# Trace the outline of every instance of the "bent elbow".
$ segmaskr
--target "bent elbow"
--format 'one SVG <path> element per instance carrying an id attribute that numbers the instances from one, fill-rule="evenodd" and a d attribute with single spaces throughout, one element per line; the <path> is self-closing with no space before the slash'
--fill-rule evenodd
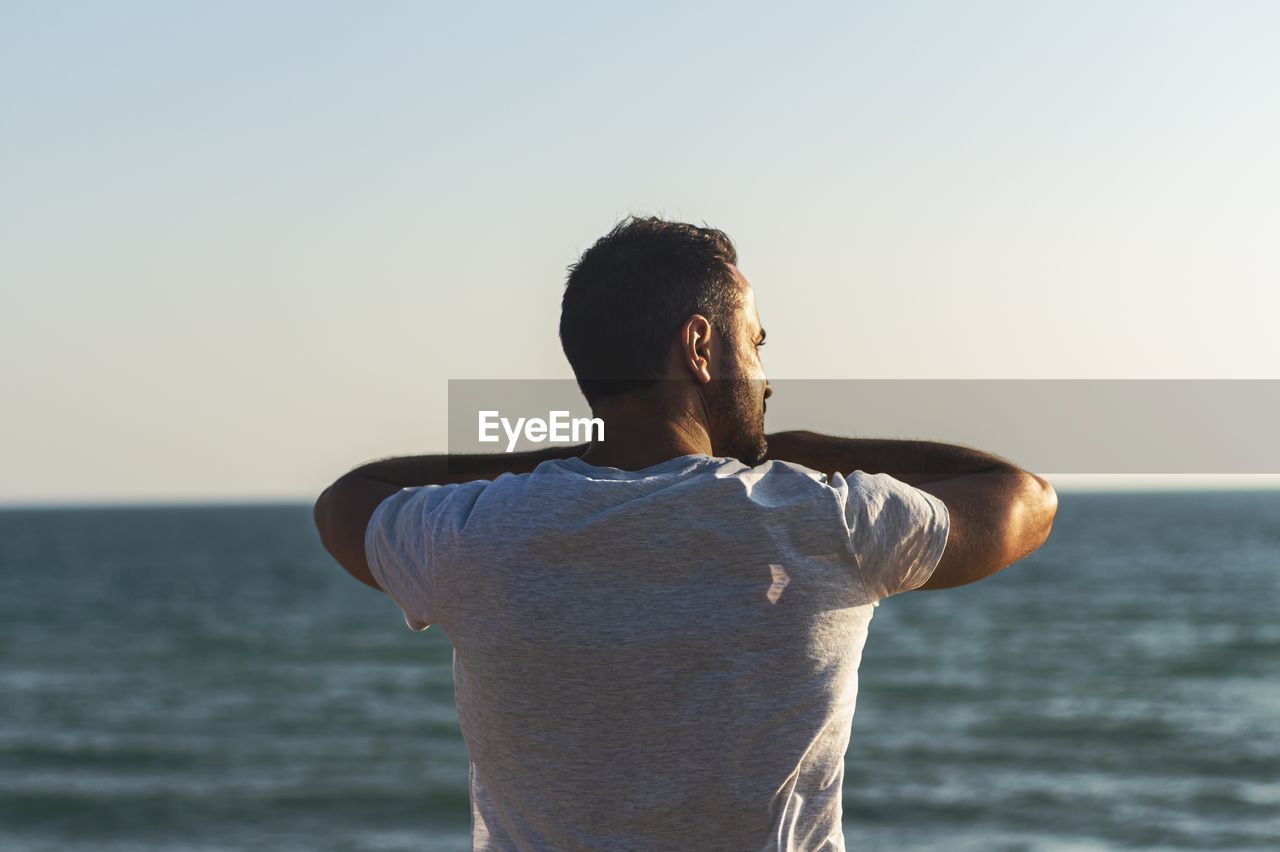
<path id="1" fill-rule="evenodd" d="M 1051 518 L 1056 512 L 1058 502 L 1058 498 L 1056 490 L 1049 481 L 1035 474 L 1031 474 L 1032 478 L 1036 481 L 1040 489 L 1040 495 L 1046 510 Z"/>
<path id="2" fill-rule="evenodd" d="M 1051 531 L 1058 507 L 1058 493 L 1048 481 L 1034 474 L 1028 474 L 1028 487 L 1019 507 L 1017 528 L 1020 532 L 1017 559 L 1021 559 L 1040 548 L 1047 540 Z"/>
<path id="3" fill-rule="evenodd" d="M 1041 503 L 1040 514 L 1042 521 L 1043 531 L 1040 544 L 1043 544 L 1051 531 L 1058 507 L 1058 496 L 1055 488 L 1046 480 L 1036 477 L 1041 486 Z"/>

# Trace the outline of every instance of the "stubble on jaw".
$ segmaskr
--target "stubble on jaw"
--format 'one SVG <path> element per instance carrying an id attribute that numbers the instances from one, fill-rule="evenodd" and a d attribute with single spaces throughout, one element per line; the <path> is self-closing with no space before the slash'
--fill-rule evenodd
<path id="1" fill-rule="evenodd" d="M 741 377 L 713 381 L 712 417 L 717 421 L 712 436 L 716 456 L 736 458 L 743 463 L 753 467 L 764 461 L 768 450 L 763 421 L 764 410 L 763 395 L 764 381 Z"/>

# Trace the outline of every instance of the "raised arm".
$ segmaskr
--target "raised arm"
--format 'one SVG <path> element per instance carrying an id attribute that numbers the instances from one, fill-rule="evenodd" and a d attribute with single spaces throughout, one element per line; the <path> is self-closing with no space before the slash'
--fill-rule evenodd
<path id="1" fill-rule="evenodd" d="M 1057 511 L 1057 495 L 1050 483 L 1002 458 L 963 446 L 927 441 L 836 437 L 805 431 L 775 433 L 769 436 L 769 457 L 797 463 L 828 474 L 838 472 L 846 476 L 855 470 L 888 475 L 940 498 L 947 507 L 951 519 L 946 546 L 939 564 L 921 590 L 949 588 L 981 580 L 1036 551 L 1047 538 Z"/>
<path id="2" fill-rule="evenodd" d="M 374 510 L 383 500 L 405 487 L 459 483 L 482 479 L 495 479 L 504 472 L 523 473 L 531 471 L 545 460 L 581 455 L 587 444 L 568 446 L 554 446 L 535 451 L 519 453 L 456 455 L 440 454 L 382 459 L 358 467 L 345 474 L 322 492 L 314 505 L 313 516 L 323 547 L 354 577 L 372 588 L 380 589 L 369 568 L 364 548 L 365 534 Z"/>
<path id="3" fill-rule="evenodd" d="M 774 433 L 767 436 L 769 458 L 793 462 L 830 475 L 837 472 L 847 476 L 851 471 L 862 470 L 868 473 L 886 473 L 898 480 L 916 486 L 960 475 L 1000 469 L 1019 469 L 1006 459 L 963 446 L 929 441 L 898 439 L 850 438 L 826 435 L 810 431 L 797 430 Z"/>
<path id="4" fill-rule="evenodd" d="M 919 590 L 938 590 L 968 584 L 989 576 L 1034 552 L 1045 542 L 1051 530 L 1057 507 L 1057 493 L 1047 481 L 1025 471 L 1014 469 L 987 471 L 926 483 L 918 487 L 942 500 L 948 507 L 950 523 L 946 546 L 937 568 Z"/>
<path id="5" fill-rule="evenodd" d="M 531 472 L 544 461 L 582 455 L 589 444 L 549 446 L 540 450 L 514 453 L 493 453 L 462 455 L 438 454 L 388 458 L 368 463 L 356 468 L 344 476 L 354 476 L 395 485 L 399 488 L 427 485 L 439 485 L 472 481 L 480 479 L 493 480 L 505 472 L 516 474 Z"/>

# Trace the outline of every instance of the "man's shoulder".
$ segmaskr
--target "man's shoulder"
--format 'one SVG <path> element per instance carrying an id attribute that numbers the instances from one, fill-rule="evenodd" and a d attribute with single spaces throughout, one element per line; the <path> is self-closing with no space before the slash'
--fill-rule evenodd
<path id="1" fill-rule="evenodd" d="M 770 459 L 754 466 L 742 465 L 736 475 L 759 478 L 770 477 L 774 478 L 812 481 L 821 484 L 829 484 L 828 475 L 800 464 L 780 459 Z"/>
<path id="2" fill-rule="evenodd" d="M 432 514 L 463 504 L 472 505 L 480 495 L 496 481 L 478 479 L 461 482 L 422 485 L 405 487 L 385 498 L 378 508 L 387 512 L 402 512 L 409 510 L 415 513 Z"/>
<path id="3" fill-rule="evenodd" d="M 820 506 L 824 517 L 829 506 L 840 501 L 826 474 L 797 463 L 772 458 L 754 466 L 739 463 L 736 467 L 726 466 L 716 475 L 720 482 L 737 484 L 725 493 L 727 497 L 738 495 L 756 506 L 771 509 L 810 507 Z"/>

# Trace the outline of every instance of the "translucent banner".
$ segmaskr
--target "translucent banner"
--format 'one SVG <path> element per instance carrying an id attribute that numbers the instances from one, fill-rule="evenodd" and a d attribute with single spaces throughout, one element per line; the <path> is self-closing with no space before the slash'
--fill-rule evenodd
<path id="1" fill-rule="evenodd" d="M 1280 380 L 781 380 L 771 381 L 765 416 L 766 433 L 801 429 L 848 437 L 913 439 L 959 444 L 996 455 L 1039 474 L 1280 474 Z M 572 380 L 450 380 L 449 385 L 449 453 L 460 454 L 517 452 L 610 439 L 607 418 L 595 418 Z"/>

